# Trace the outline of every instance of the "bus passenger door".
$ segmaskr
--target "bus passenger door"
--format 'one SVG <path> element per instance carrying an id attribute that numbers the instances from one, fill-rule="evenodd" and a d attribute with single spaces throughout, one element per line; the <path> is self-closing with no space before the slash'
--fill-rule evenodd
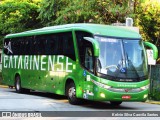
<path id="1" fill-rule="evenodd" d="M 91 47 L 89 43 L 88 46 L 86 46 L 84 50 L 85 50 L 84 53 L 84 66 L 86 70 L 83 72 L 86 72 L 85 79 L 83 85 L 84 85 L 84 89 L 83 98 L 86 99 L 92 100 L 93 98 L 93 82 L 92 84 L 91 80 L 94 76 L 93 71 L 93 52 L 92 45 Z"/>
<path id="2" fill-rule="evenodd" d="M 79 56 L 81 67 L 83 70 L 83 76 L 81 80 L 80 78 L 82 85 L 82 92 L 83 90 L 82 96 L 84 99 L 88 99 L 92 100 L 93 98 L 93 83 L 89 80 L 94 76 L 93 69 L 93 48 L 92 43 L 84 39 L 84 37 L 91 37 L 92 39 L 93 35 L 92 34 L 87 32 L 81 31 L 75 31 L 78 47 Z"/>

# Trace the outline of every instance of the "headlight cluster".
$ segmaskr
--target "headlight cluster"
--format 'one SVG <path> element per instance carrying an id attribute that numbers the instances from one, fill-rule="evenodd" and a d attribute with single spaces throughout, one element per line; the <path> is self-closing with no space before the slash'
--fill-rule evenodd
<path id="1" fill-rule="evenodd" d="M 92 82 L 96 85 L 102 88 L 106 89 L 110 91 L 117 92 L 122 92 L 122 93 L 126 92 L 124 93 L 128 92 L 132 93 L 141 92 L 141 91 L 149 89 L 149 85 L 144 86 L 139 88 L 114 88 L 108 85 L 106 85 L 104 84 L 91 79 Z"/>
<path id="2" fill-rule="evenodd" d="M 100 87 L 105 88 L 103 89 L 108 89 L 112 87 L 107 85 L 106 85 L 96 81 L 92 80 L 91 80 L 93 83 Z"/>
<path id="3" fill-rule="evenodd" d="M 140 88 L 142 90 L 150 89 L 149 88 L 149 84 L 147 85 Z"/>

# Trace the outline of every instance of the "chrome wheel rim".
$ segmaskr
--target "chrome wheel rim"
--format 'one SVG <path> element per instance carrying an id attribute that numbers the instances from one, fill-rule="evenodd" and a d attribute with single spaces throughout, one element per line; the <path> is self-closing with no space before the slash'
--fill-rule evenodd
<path id="1" fill-rule="evenodd" d="M 69 98 L 71 99 L 75 98 L 75 89 L 76 88 L 73 87 L 69 88 L 68 93 Z"/>
<path id="2" fill-rule="evenodd" d="M 20 88 L 20 81 L 21 80 L 17 79 L 16 86 L 17 90 L 21 89 Z"/>

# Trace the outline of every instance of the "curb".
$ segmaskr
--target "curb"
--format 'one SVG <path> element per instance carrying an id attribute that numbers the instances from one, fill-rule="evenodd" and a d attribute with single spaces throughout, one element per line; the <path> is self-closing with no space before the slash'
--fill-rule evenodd
<path id="1" fill-rule="evenodd" d="M 155 104 L 160 105 L 160 101 L 146 101 L 146 103 L 153 104 Z"/>
<path id="2" fill-rule="evenodd" d="M 4 85 L 0 85 L 0 88 L 8 88 L 8 86 Z"/>

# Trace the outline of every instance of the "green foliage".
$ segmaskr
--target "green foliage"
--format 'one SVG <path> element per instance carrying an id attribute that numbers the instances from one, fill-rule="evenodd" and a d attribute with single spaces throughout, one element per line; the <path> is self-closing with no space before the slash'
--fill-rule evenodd
<path id="1" fill-rule="evenodd" d="M 160 28 L 160 3 L 156 2 L 158 0 L 132 0 L 133 7 L 128 6 L 131 4 L 131 0 L 80 0 L 82 1 L 76 0 L 73 1 L 69 0 L 43 0 L 43 1 L 40 8 L 40 13 L 39 18 L 41 18 L 43 25 L 46 26 L 63 24 L 72 23 L 83 23 L 88 22 L 104 24 L 109 24 L 114 23 L 118 21 L 119 22 L 124 23 L 126 17 L 130 17 L 134 18 L 135 24 L 136 26 L 140 28 L 140 31 L 142 35 L 145 40 L 149 41 L 154 40 L 151 42 L 155 43 L 159 38 L 160 40 L 160 32 L 159 34 Z"/>
<path id="2" fill-rule="evenodd" d="M 82 23 L 87 22 L 98 23 L 107 24 L 119 21 L 120 22 L 124 22 L 125 18 L 131 15 L 131 10 L 128 6 L 128 4 L 129 0 L 122 1 L 122 0 L 113 0 L 80 0 L 82 1 L 76 0 L 72 1 L 68 0 L 51 0 L 53 1 L 47 0 L 43 0 L 40 11 L 40 17 L 44 25 L 55 25 L 59 24 L 76 23 Z"/>
<path id="3" fill-rule="evenodd" d="M 40 26 L 40 20 L 38 19 L 37 18 L 39 14 L 38 9 L 39 9 L 38 5 L 38 1 L 34 0 L 5 0 L 1 3 L 0 4 L 0 31 L 1 37 L 5 35 L 10 33 L 14 33 L 23 31 L 36 28 Z M 2 38 L 0 43 L 2 44 Z M 32 2 L 35 1 L 35 3 Z"/>
<path id="4" fill-rule="evenodd" d="M 159 95 L 160 91 L 160 84 L 158 76 L 156 76 L 156 79 L 153 79 L 154 78 L 152 75 L 153 82 L 153 84 L 150 89 L 151 91 L 149 95 L 149 97 L 150 99 L 159 101 L 160 99 L 160 93 Z M 152 71 L 154 71 L 153 69 Z M 155 69 L 156 69 L 156 68 L 155 67 Z"/>
<path id="5" fill-rule="evenodd" d="M 39 7 L 35 4 L 24 1 L 18 2 L 11 0 L 5 2 L 0 5 L 0 25 L 0 30 L 2 33 L 3 34 L 9 33 L 13 33 L 21 31 L 28 29 L 30 29 L 34 27 L 36 28 L 37 26 L 37 22 L 39 22 L 37 18 L 38 14 L 37 10 L 38 8 Z"/>
<path id="6" fill-rule="evenodd" d="M 140 27 L 140 30 L 143 37 L 146 41 L 150 41 L 156 44 L 156 42 L 159 38 L 160 41 L 160 2 L 156 2 L 156 0 L 155 1 L 145 0 L 146 1 L 141 3 L 137 6 L 136 13 L 137 17 L 136 17 L 135 21 L 136 19 L 136 25 Z"/>
<path id="7" fill-rule="evenodd" d="M 83 23 L 87 22 L 105 24 L 109 24 L 113 23 L 118 22 L 124 23 L 126 17 L 130 17 L 134 18 L 135 24 L 137 26 L 140 28 L 140 31 L 144 39 L 148 41 L 153 40 L 152 42 L 156 44 L 156 41 L 160 39 L 160 3 L 156 2 L 157 0 L 119 0 L 80 0 L 82 1 L 76 0 L 1 0 L 0 5 L 0 41 L 1 37 L 9 33 L 13 33 L 41 27 L 44 26 L 58 25 L 62 24 L 73 23 Z M 131 1 L 133 1 L 133 7 L 130 7 Z M 160 43 L 157 41 L 159 46 Z"/>
<path id="8" fill-rule="evenodd" d="M 39 17 L 41 20 L 41 21 L 44 26 L 48 26 L 52 24 L 52 22 L 57 18 L 57 14 L 59 10 L 60 11 L 66 7 L 67 6 L 68 8 L 69 0 L 42 0 L 42 3 L 41 1 L 39 12 L 40 12 Z"/>

